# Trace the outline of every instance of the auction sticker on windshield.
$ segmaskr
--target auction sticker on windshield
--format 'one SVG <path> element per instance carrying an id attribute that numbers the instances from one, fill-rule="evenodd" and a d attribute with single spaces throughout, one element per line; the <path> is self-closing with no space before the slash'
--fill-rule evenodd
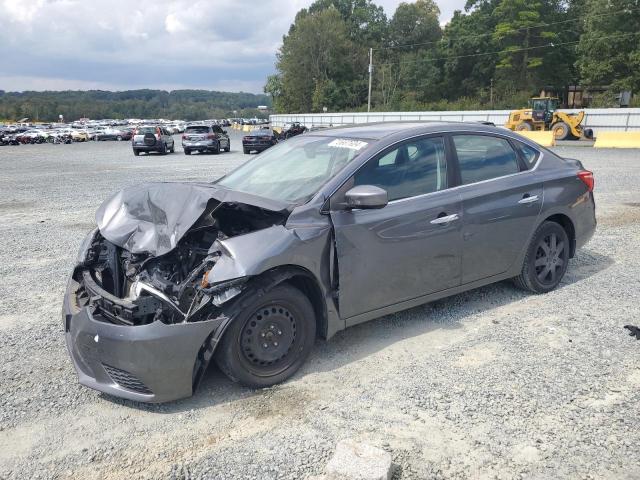
<path id="1" fill-rule="evenodd" d="M 368 143 L 363 141 L 348 139 L 336 139 L 328 144 L 329 147 L 346 148 L 356 150 L 360 150 L 368 145 Z"/>

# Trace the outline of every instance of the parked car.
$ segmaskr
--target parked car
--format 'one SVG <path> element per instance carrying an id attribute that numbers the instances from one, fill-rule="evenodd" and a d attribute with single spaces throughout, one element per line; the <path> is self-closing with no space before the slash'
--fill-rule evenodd
<path id="1" fill-rule="evenodd" d="M 155 152 L 166 154 L 167 152 L 174 153 L 175 149 L 175 143 L 172 135 L 162 126 L 141 126 L 136 129 L 132 138 L 132 147 L 134 155 L 137 156 L 142 152 L 150 153 Z"/>
<path id="2" fill-rule="evenodd" d="M 278 142 L 276 134 L 270 129 L 258 129 L 243 137 L 242 141 L 244 154 L 250 154 L 252 151 L 261 152 L 269 148 Z"/>
<path id="3" fill-rule="evenodd" d="M 285 126 L 280 134 L 280 139 L 287 139 L 299 135 L 308 131 L 307 127 L 306 127 L 298 122 L 296 122 Z"/>
<path id="4" fill-rule="evenodd" d="M 227 132 L 217 125 L 201 124 L 187 126 L 182 137 L 182 144 L 185 154 L 189 155 L 193 152 L 201 153 L 210 152 L 217 154 L 222 150 L 226 152 L 230 152 L 230 140 Z"/>
<path id="5" fill-rule="evenodd" d="M 329 338 L 345 327 L 505 279 L 513 279 L 517 286 L 540 295 L 558 287 L 575 252 L 590 239 L 596 228 L 593 175 L 577 160 L 565 159 L 510 131 L 471 123 L 390 123 L 318 131 L 280 143 L 213 183 L 155 183 L 129 187 L 107 199 L 96 213 L 97 228 L 84 239 L 64 300 L 63 317 L 66 340 L 81 383 L 109 394 L 146 402 L 168 401 L 191 395 L 212 358 L 231 379 L 251 387 L 265 387 L 286 380 L 305 362 L 317 336 Z"/>
<path id="6" fill-rule="evenodd" d="M 132 139 L 133 134 L 131 130 L 110 128 L 106 128 L 106 129 L 96 132 L 94 139 L 98 141 L 112 140 L 121 141 L 127 141 Z"/>

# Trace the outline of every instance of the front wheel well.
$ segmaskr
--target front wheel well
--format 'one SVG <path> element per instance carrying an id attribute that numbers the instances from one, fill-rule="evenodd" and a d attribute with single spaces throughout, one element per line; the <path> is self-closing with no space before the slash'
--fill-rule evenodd
<path id="1" fill-rule="evenodd" d="M 562 226 L 565 231 L 566 232 L 570 242 L 570 258 L 574 257 L 576 250 L 576 239 L 575 228 L 573 223 L 569 217 L 563 214 L 555 214 L 548 217 L 544 221 L 554 222 Z"/>

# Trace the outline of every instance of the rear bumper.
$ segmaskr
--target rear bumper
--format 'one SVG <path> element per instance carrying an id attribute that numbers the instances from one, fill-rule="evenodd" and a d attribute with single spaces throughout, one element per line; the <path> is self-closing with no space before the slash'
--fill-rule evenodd
<path id="1" fill-rule="evenodd" d="M 67 347 L 81 384 L 105 393 L 135 401 L 158 403 L 192 396 L 194 385 L 194 366 L 203 346 L 223 320 L 217 319 L 191 323 L 167 324 L 157 321 L 146 325 L 136 326 L 115 325 L 95 315 L 90 307 L 78 308 L 74 297 L 79 284 L 71 278 L 64 298 L 62 314 Z"/>
<path id="2" fill-rule="evenodd" d="M 274 145 L 270 143 L 261 143 L 243 142 L 243 148 L 247 149 L 256 150 L 261 150 L 261 151 L 269 148 Z"/>
<path id="3" fill-rule="evenodd" d="M 192 141 L 194 142 L 187 141 L 183 141 L 182 144 L 183 148 L 194 149 L 194 150 L 203 149 L 213 149 L 217 147 L 218 142 L 214 140 L 210 140 L 206 141 Z"/>
<path id="4" fill-rule="evenodd" d="M 595 209 L 595 200 L 592 192 L 588 192 L 581 197 L 573 206 L 573 218 L 575 229 L 576 245 L 576 249 L 582 248 L 592 238 L 595 233 L 597 224 Z"/>

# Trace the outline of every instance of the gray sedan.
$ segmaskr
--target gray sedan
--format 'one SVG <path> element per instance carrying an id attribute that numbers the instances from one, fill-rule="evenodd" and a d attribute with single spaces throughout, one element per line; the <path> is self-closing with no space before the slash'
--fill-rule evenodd
<path id="1" fill-rule="evenodd" d="M 212 359 L 230 379 L 251 387 L 266 387 L 288 379 L 303 364 L 318 336 L 327 339 L 349 326 L 507 278 L 522 288 L 540 295 L 558 287 L 576 250 L 589 240 L 596 229 L 593 175 L 577 160 L 562 158 L 516 134 L 489 126 L 459 123 L 392 123 L 324 130 L 295 137 L 264 152 L 214 183 L 153 183 L 127 188 L 106 200 L 96 213 L 97 228 L 84 239 L 65 295 L 63 317 L 68 348 L 82 384 L 113 395 L 146 402 L 162 402 L 192 395 Z"/>

